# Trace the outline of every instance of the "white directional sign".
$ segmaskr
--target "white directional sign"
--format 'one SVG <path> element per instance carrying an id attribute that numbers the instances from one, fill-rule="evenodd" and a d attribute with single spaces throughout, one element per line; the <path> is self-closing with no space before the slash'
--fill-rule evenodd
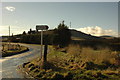
<path id="1" fill-rule="evenodd" d="M 36 25 L 36 30 L 47 30 L 49 27 L 46 25 Z"/>

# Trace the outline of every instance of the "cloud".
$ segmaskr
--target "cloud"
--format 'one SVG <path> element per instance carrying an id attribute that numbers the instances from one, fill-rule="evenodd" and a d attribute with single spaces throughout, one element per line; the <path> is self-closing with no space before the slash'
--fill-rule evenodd
<path id="1" fill-rule="evenodd" d="M 5 9 L 12 12 L 15 11 L 16 8 L 11 6 L 6 6 Z"/>
<path id="2" fill-rule="evenodd" d="M 118 34 L 114 31 L 110 29 L 109 30 L 105 30 L 98 26 L 92 27 L 94 26 L 88 27 L 90 26 L 82 28 L 76 29 L 79 31 L 89 34 L 96 36 L 101 36 L 106 35 L 113 36 L 117 36 Z"/>

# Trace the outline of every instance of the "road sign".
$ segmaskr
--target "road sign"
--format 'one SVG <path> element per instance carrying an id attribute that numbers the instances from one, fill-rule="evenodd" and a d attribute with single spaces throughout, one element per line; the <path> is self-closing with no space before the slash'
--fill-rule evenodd
<path id="1" fill-rule="evenodd" d="M 36 30 L 47 30 L 49 27 L 46 25 L 36 25 Z"/>
<path id="2" fill-rule="evenodd" d="M 42 58 L 43 46 L 43 30 L 48 30 L 49 27 L 46 25 L 36 25 L 36 30 L 41 30 L 41 55 L 40 56 L 42 60 Z"/>

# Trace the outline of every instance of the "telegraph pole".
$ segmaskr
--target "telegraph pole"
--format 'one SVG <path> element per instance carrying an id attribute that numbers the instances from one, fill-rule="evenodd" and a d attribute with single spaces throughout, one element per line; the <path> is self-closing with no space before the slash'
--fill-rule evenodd
<path id="1" fill-rule="evenodd" d="M 71 21 L 70 23 L 70 29 L 71 27 Z"/>
<path id="2" fill-rule="evenodd" d="M 8 51 L 10 48 L 10 25 L 9 27 L 9 32 L 8 43 Z"/>

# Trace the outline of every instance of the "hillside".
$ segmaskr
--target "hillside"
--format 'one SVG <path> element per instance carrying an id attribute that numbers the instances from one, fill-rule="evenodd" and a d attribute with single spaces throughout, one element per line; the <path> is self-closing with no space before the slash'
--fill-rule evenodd
<path id="1" fill-rule="evenodd" d="M 71 37 L 78 40 L 83 40 L 88 39 L 95 40 L 99 40 L 104 39 L 104 38 L 90 35 L 91 34 L 87 34 L 80 31 L 74 30 L 76 29 L 72 29 L 70 30 L 71 32 Z M 53 30 L 47 30 L 49 31 L 45 31 L 44 34 L 53 34 Z"/>
<path id="2" fill-rule="evenodd" d="M 71 32 L 71 36 L 72 40 L 102 40 L 106 38 L 103 37 L 99 37 L 93 36 L 89 34 L 84 33 L 80 31 L 74 30 L 76 29 L 72 29 L 70 30 Z M 50 34 L 48 35 L 54 34 L 53 30 L 50 30 L 42 32 L 45 34 Z M 27 32 L 27 36 L 31 35 L 35 35 L 33 34 L 37 35 L 35 34 L 40 35 L 42 34 L 39 32 L 34 32 L 36 33 L 32 33 L 28 34 Z M 23 35 L 21 34 L 17 35 L 14 35 L 15 38 L 19 38 Z M 8 36 L 2 36 L 4 42 L 4 39 L 6 41 Z"/>
<path id="3" fill-rule="evenodd" d="M 105 36 L 100 36 L 101 38 L 110 39 L 114 39 L 116 37 L 111 36 L 103 35 Z"/>
<path id="4" fill-rule="evenodd" d="M 99 40 L 104 39 L 99 37 L 98 37 L 90 35 L 91 34 L 86 34 L 82 32 L 72 29 L 71 32 L 72 37 L 80 39 L 86 39 L 95 40 Z"/>

